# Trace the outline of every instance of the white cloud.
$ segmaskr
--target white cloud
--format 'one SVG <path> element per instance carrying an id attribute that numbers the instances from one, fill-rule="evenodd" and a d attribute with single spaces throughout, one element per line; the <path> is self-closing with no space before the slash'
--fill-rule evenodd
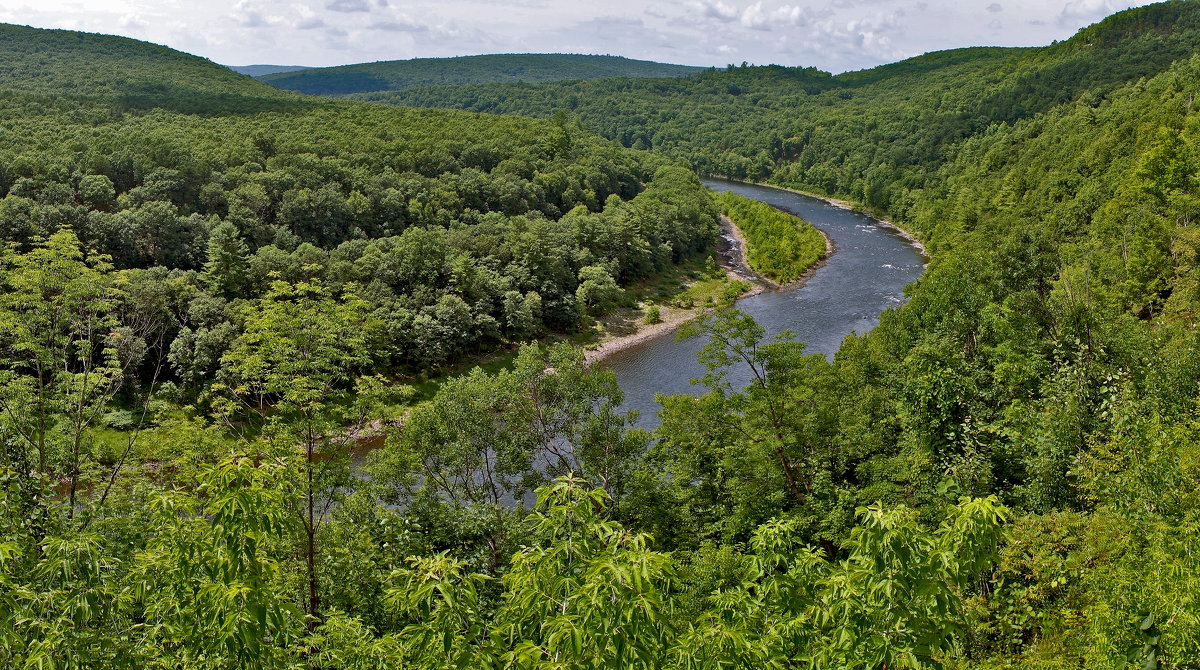
<path id="1" fill-rule="evenodd" d="M 772 19 L 774 22 L 793 26 L 800 26 L 815 18 L 816 13 L 811 10 L 807 7 L 803 7 L 796 5 L 784 5 L 772 12 Z"/>
<path id="2" fill-rule="evenodd" d="M 1150 0 L 767 0 L 608 0 L 589 3 L 567 0 L 205 0 L 0 0 L 0 21 L 125 35 L 161 43 L 228 64 L 263 63 L 326 65 L 405 58 L 504 52 L 549 52 L 614 53 L 631 57 L 720 67 L 731 60 L 817 67 L 836 72 L 867 67 L 934 50 L 981 44 L 1031 46 L 1068 38 L 1077 30 L 1127 6 L 1148 4 Z"/>
<path id="3" fill-rule="evenodd" d="M 1090 23 L 1128 7 L 1136 3 L 1123 3 L 1112 0 L 1072 0 L 1064 5 L 1056 20 L 1060 26 L 1075 26 L 1080 27 L 1084 24 Z"/>
<path id="4" fill-rule="evenodd" d="M 760 0 L 746 7 L 739 18 L 742 26 L 757 30 L 772 30 L 776 28 L 789 29 L 806 25 L 819 18 L 832 16 L 833 12 L 827 9 L 823 11 L 816 11 L 808 6 L 786 4 L 770 9 L 764 8 L 764 2 Z"/>
<path id="5" fill-rule="evenodd" d="M 716 19 L 720 21 L 729 22 L 736 20 L 739 16 L 739 10 L 733 6 L 727 5 L 719 0 L 700 0 L 691 4 L 698 9 L 703 17 L 708 18 Z"/>
<path id="6" fill-rule="evenodd" d="M 740 23 L 745 27 L 760 30 L 769 30 L 770 28 L 768 15 L 763 9 L 761 0 L 745 8 L 740 17 Z"/>

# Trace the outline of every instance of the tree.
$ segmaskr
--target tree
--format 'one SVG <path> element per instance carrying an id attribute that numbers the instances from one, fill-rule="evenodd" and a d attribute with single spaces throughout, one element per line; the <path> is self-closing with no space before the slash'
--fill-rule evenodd
<path id="1" fill-rule="evenodd" d="M 83 203 L 96 210 L 106 211 L 112 206 L 115 196 L 113 181 L 105 175 L 86 175 L 80 178 L 78 189 L 78 197 Z"/>
<path id="2" fill-rule="evenodd" d="M 489 374 L 479 369 L 445 382 L 431 402 L 414 409 L 408 421 L 383 450 L 372 455 L 372 480 L 388 503 L 477 508 L 489 517 L 493 530 L 489 543 L 496 563 L 504 558 L 495 553 L 505 538 L 507 510 L 539 486 L 557 476 L 573 473 L 618 498 L 623 495 L 634 460 L 646 448 L 647 434 L 626 429 L 628 418 L 616 413 L 622 397 L 613 373 L 587 368 L 580 351 L 561 344 L 545 350 L 532 344 L 521 347 L 512 370 Z"/>
<path id="3" fill-rule="evenodd" d="M 400 486 L 393 492 L 407 498 L 423 490 L 466 504 L 498 504 L 521 497 L 553 477 L 575 473 L 615 495 L 620 493 L 633 458 L 645 447 L 645 433 L 624 430 L 630 418 L 616 413 L 622 398 L 613 373 L 587 367 L 580 351 L 562 344 L 543 349 L 535 344 L 521 346 L 512 371 L 502 370 L 493 375 L 477 368 L 467 375 L 447 380 L 431 403 L 416 409 L 390 449 L 379 454 L 380 479 Z"/>
<path id="4" fill-rule="evenodd" d="M 799 539 L 803 535 L 793 520 L 775 519 L 757 529 L 750 543 L 751 550 L 733 587 L 708 594 L 708 608 L 682 631 L 672 653 L 679 667 L 696 668 L 766 665 L 786 658 L 810 667 L 877 668 L 922 668 L 941 661 L 960 637 L 965 614 L 964 594 L 995 560 L 1009 512 L 994 499 L 963 499 L 949 510 L 946 520 L 932 531 L 918 525 L 913 510 L 876 505 L 856 510 L 861 523 L 851 532 L 844 561 L 829 561 Z"/>
<path id="5" fill-rule="evenodd" d="M 279 547 L 289 536 L 297 519 L 290 509 L 287 474 L 268 464 L 257 464 L 247 455 L 236 454 L 225 457 L 199 475 L 195 495 L 162 492 L 153 502 L 155 533 L 146 547 L 136 556 L 126 595 L 152 625 L 144 629 L 142 647 L 153 650 L 151 657 L 175 667 L 217 668 L 228 667 L 289 668 L 290 647 L 299 639 L 301 617 L 286 589 Z"/>
<path id="6" fill-rule="evenodd" d="M 774 514 L 778 508 L 809 515 L 811 532 L 817 533 L 824 522 L 845 511 L 829 506 L 840 497 L 838 480 L 847 464 L 840 456 L 834 437 L 838 428 L 838 398 L 832 367 L 822 355 L 804 355 L 804 343 L 791 341 L 787 332 L 768 342 L 763 329 L 749 315 L 734 309 L 723 309 L 697 319 L 679 330 L 679 337 L 707 337 L 698 358 L 708 371 L 701 381 L 710 391 L 702 397 L 679 396 L 664 400 L 660 438 L 650 458 L 663 485 L 677 490 L 680 483 L 699 483 L 676 491 L 694 504 L 691 514 L 700 518 L 724 508 L 719 520 L 689 521 L 708 532 L 725 532 L 725 539 L 741 536 Z M 734 389 L 731 376 L 737 366 L 750 383 L 745 389 Z"/>
<path id="7" fill-rule="evenodd" d="M 493 616 L 485 619 L 479 593 L 485 577 L 467 572 L 463 564 L 446 555 L 409 559 L 410 567 L 396 572 L 389 598 L 399 613 L 413 622 L 398 635 L 406 644 L 409 661 L 420 666 L 556 668 L 658 667 L 664 659 L 671 629 L 668 589 L 673 572 L 669 555 L 651 550 L 648 536 L 632 534 L 603 515 L 610 498 L 601 490 L 592 490 L 579 480 L 568 475 L 538 490 L 537 511 L 527 519 L 534 532 L 534 541 L 519 552 L 503 578 L 504 600 Z"/>
<path id="8" fill-rule="evenodd" d="M 241 238 L 235 226 L 227 221 L 222 221 L 211 230 L 207 250 L 207 261 L 204 266 L 205 277 L 215 294 L 230 299 L 243 295 L 248 277 L 248 248 Z"/>
<path id="9" fill-rule="evenodd" d="M 370 365 L 369 346 L 371 325 L 364 302 L 348 291 L 339 301 L 320 285 L 304 282 L 293 284 L 276 281 L 266 296 L 246 305 L 240 316 L 244 322 L 242 333 L 222 359 L 225 401 L 218 405 L 218 413 L 226 425 L 248 443 L 256 439 L 251 429 L 259 430 L 269 454 L 286 468 L 299 495 L 289 501 L 303 528 L 302 545 L 308 586 L 305 598 L 310 627 L 317 627 L 321 616 L 317 563 L 317 533 L 349 477 L 347 452 L 351 438 L 347 436 L 369 423 L 376 387 L 360 382 L 351 402 L 343 402 L 340 395 L 355 380 L 355 371 Z M 239 417 L 254 417 L 254 424 L 246 426 Z"/>
<path id="10" fill-rule="evenodd" d="M 576 291 L 576 301 L 588 311 L 603 313 L 612 307 L 624 294 L 606 267 L 593 265 L 581 268 L 579 272 L 579 285 Z"/>
<path id="11" fill-rule="evenodd" d="M 517 341 L 525 340 L 538 332 L 541 324 L 541 296 L 535 292 L 529 292 L 523 295 L 518 291 L 506 291 L 503 297 L 504 327 L 510 339 Z"/>
<path id="12" fill-rule="evenodd" d="M 303 240 L 326 247 L 330 247 L 345 238 L 351 224 L 353 215 L 337 184 L 327 184 L 319 188 L 291 190 L 284 193 L 279 209 L 278 221 Z"/>
<path id="13" fill-rule="evenodd" d="M 5 287 L 0 297 L 0 332 L 4 332 L 0 365 L 0 406 L 6 423 L 29 452 L 36 453 L 36 462 L 31 465 L 23 454 L 13 465 L 18 472 L 36 471 L 42 478 L 59 474 L 69 479 L 69 499 L 73 515 L 77 489 L 88 444 L 88 431 L 121 386 L 127 367 L 141 360 L 121 360 L 120 353 L 138 350 L 121 347 L 126 334 L 116 328 L 116 296 L 112 284 L 111 267 L 105 258 L 83 254 L 75 234 L 62 229 L 24 254 L 11 253 L 4 257 L 1 278 Z"/>

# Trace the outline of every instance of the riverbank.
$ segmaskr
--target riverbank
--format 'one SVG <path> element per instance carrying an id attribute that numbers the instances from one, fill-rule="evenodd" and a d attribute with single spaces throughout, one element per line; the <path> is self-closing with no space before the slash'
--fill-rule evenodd
<path id="1" fill-rule="evenodd" d="M 836 245 L 829 235 L 814 226 L 825 241 L 825 251 L 821 258 L 814 263 L 798 278 L 785 284 L 781 284 L 759 274 L 750 267 L 747 255 L 748 243 L 739 228 L 726 215 L 719 215 L 722 236 L 729 243 L 727 248 L 717 250 L 720 264 L 730 280 L 751 282 L 751 288 L 739 295 L 737 299 L 753 296 L 768 290 L 792 290 L 802 287 L 828 260 L 836 250 Z M 634 332 L 620 335 L 606 333 L 595 347 L 585 351 L 585 358 L 589 364 L 600 361 L 612 355 L 674 331 L 683 324 L 702 315 L 713 311 L 716 306 L 704 306 L 692 308 L 667 307 L 659 305 L 661 322 L 653 324 L 640 324 Z"/>
<path id="2" fill-rule="evenodd" d="M 639 345 L 652 339 L 670 334 L 683 324 L 715 309 L 716 305 L 703 304 L 691 307 L 686 307 L 658 304 L 661 322 L 647 325 L 642 319 L 632 320 L 634 331 L 627 333 L 615 333 L 607 329 L 598 342 L 585 350 L 585 359 L 589 364 L 598 362 L 616 353 Z M 749 266 L 745 251 L 746 243 L 739 230 L 728 218 L 722 215 L 720 221 L 722 238 L 727 244 L 716 249 L 719 266 L 725 271 L 725 281 L 747 283 L 749 288 L 738 295 L 738 299 L 758 294 L 778 287 L 773 282 L 755 274 Z M 639 317 L 644 306 L 639 305 Z"/>
<path id="3" fill-rule="evenodd" d="M 659 337 L 668 335 L 684 324 L 704 314 L 711 313 L 716 309 L 717 305 L 704 305 L 687 308 L 658 305 L 661 319 L 658 323 L 647 324 L 639 320 L 634 331 L 626 334 L 617 334 L 606 331 L 597 343 L 585 349 L 585 359 L 588 364 L 599 362 L 612 355 Z M 750 284 L 750 288 L 739 294 L 737 299 L 753 296 L 770 289 L 765 280 L 759 279 Z M 749 282 L 750 281 L 732 268 L 725 267 L 729 281 Z"/>
<path id="4" fill-rule="evenodd" d="M 671 333 L 684 323 L 712 309 L 713 308 L 697 308 L 689 309 L 659 307 L 663 319 L 659 323 L 642 325 L 634 332 L 626 335 L 602 337 L 595 348 L 585 349 L 585 359 L 588 364 L 599 362 L 616 353 L 638 345 L 655 338 Z M 762 291 L 762 287 L 756 289 Z"/>
<path id="5" fill-rule="evenodd" d="M 722 236 L 730 243 L 728 249 L 719 249 L 720 263 L 730 277 L 753 282 L 755 287 L 739 296 L 739 300 L 770 290 L 789 291 L 801 288 L 820 270 L 837 251 L 837 244 L 826 231 L 814 225 L 824 238 L 826 247 L 824 255 L 795 280 L 782 285 L 761 275 L 749 266 L 746 254 L 747 242 L 743 234 L 729 218 L 721 215 Z M 614 354 L 669 334 L 684 323 L 714 309 L 712 305 L 688 309 L 660 306 L 662 322 L 650 325 L 638 322 L 631 333 L 604 333 L 598 342 L 584 353 L 589 363 L 600 361 Z M 923 243 L 911 233 L 895 223 L 849 201 L 770 184 L 751 184 L 759 187 L 768 188 L 822 201 L 839 209 L 869 216 L 876 224 L 892 230 L 918 252 L 927 268 L 930 255 Z"/>
<path id="6" fill-rule="evenodd" d="M 790 331 L 795 341 L 805 343 L 805 352 L 832 359 L 849 335 L 866 333 L 878 324 L 881 313 L 906 303 L 905 288 L 923 274 L 924 260 L 917 248 L 900 236 L 872 225 L 873 221 L 844 208 L 830 206 L 827 202 L 781 190 L 715 180 L 705 180 L 705 184 L 717 192 L 728 191 L 775 206 L 808 221 L 828 235 L 836 247 L 836 254 L 800 288 L 793 290 L 765 290 L 759 295 L 739 300 L 736 308 L 757 320 L 769 338 Z M 658 426 L 661 407 L 655 399 L 659 394 L 696 394 L 704 391 L 690 381 L 704 375 L 704 367 L 696 360 L 702 341 L 676 342 L 674 338 L 659 336 L 607 358 L 602 366 L 614 373 L 626 398 L 619 411 L 638 411 L 635 426 L 649 430 Z M 746 366 L 734 365 L 727 371 L 730 387 L 739 389 L 755 381 Z"/>

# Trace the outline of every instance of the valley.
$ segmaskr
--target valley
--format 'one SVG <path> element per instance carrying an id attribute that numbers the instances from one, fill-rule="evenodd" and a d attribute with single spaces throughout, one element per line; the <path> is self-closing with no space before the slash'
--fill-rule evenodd
<path id="1" fill-rule="evenodd" d="M 1200 233 L 1200 2 L 1173 0 L 1120 11 L 1048 46 L 955 48 L 843 74 L 780 65 L 695 68 L 610 56 L 515 54 L 380 62 L 249 76 L 176 49 L 118 36 L 0 24 L 0 666 L 19 668 L 1020 668 L 1189 668 L 1200 664 L 1200 569 L 1194 549 L 1200 512 Z M 732 233 L 737 224 L 750 271 L 782 287 L 731 272 L 716 261 Z M 731 30 L 767 27 L 718 3 L 704 10 Z M 343 3 L 328 11 L 362 22 L 389 3 Z M 388 30 L 449 39 L 455 31 L 406 23 Z M 277 29 L 284 20 L 246 21 L 236 29 Z M 296 62 L 283 53 L 233 62 Z"/>

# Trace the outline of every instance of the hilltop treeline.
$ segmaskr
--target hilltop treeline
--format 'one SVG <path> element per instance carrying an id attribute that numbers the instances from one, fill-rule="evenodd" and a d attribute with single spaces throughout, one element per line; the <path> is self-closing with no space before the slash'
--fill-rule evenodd
<path id="1" fill-rule="evenodd" d="M 426 58 L 358 64 L 323 68 L 309 68 L 301 71 L 263 75 L 260 79 L 278 88 L 316 95 L 342 95 L 399 90 L 422 86 L 452 86 L 466 84 L 496 82 L 539 82 L 594 79 L 613 77 L 681 77 L 696 74 L 704 68 L 629 59 L 625 57 L 570 54 L 496 54 L 448 58 Z"/>

